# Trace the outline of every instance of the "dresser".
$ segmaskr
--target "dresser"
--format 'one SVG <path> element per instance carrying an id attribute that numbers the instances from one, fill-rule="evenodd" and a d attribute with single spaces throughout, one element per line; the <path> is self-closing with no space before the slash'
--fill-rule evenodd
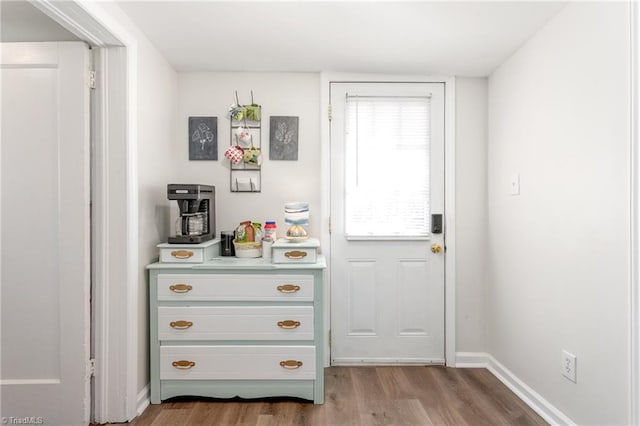
<path id="1" fill-rule="evenodd" d="M 176 396 L 202 396 L 222 398 L 299 397 L 321 405 L 324 399 L 323 354 L 323 273 L 327 263 L 321 254 L 314 263 L 296 264 L 276 264 L 262 258 L 250 259 L 227 257 L 217 257 L 199 264 L 177 263 L 155 263 L 148 266 L 150 281 L 150 356 L 151 404 Z"/>

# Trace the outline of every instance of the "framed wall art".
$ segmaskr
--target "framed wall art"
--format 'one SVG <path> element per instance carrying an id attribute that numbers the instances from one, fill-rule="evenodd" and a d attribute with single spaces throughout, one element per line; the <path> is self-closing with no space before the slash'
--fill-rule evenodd
<path id="1" fill-rule="evenodd" d="M 189 160 L 218 160 L 218 154 L 217 117 L 188 117 L 189 144 Z"/>
<path id="2" fill-rule="evenodd" d="M 269 160 L 285 160 L 294 161 L 298 159 L 298 144 L 299 138 L 298 134 L 299 118 L 296 116 L 270 116 L 270 135 Z"/>

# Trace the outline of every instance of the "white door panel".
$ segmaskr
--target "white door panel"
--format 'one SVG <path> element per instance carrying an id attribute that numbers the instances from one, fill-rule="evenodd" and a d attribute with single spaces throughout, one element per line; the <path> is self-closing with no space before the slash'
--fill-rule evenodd
<path id="1" fill-rule="evenodd" d="M 429 214 L 444 214 L 444 85 L 440 83 L 331 83 L 331 101 L 333 116 L 331 125 L 331 364 L 444 363 L 444 252 L 432 253 L 430 248 L 433 243 L 444 247 L 444 234 L 431 234 Z M 417 234 L 393 229 L 394 217 L 382 226 L 384 235 L 377 235 L 358 226 L 358 215 L 347 224 L 359 234 L 348 234 L 346 217 L 349 212 L 349 185 L 366 175 L 360 156 L 354 157 L 353 151 L 381 149 L 380 153 L 371 155 L 375 160 L 374 177 L 369 169 L 369 179 L 378 179 L 385 191 L 400 191 L 407 179 L 426 179 L 426 208 L 420 211 L 424 220 L 416 228 Z M 387 130 L 364 131 L 358 128 L 358 138 L 353 137 L 353 114 L 362 114 L 361 110 L 346 104 L 356 97 L 394 99 L 428 98 L 425 142 L 428 158 L 422 169 L 412 169 L 413 164 L 419 164 L 412 155 L 421 155 L 421 151 L 409 152 L 398 168 L 390 167 L 401 152 L 385 154 L 386 144 L 403 144 L 388 133 L 381 141 L 369 142 L 370 134 Z M 398 195 L 398 211 L 414 208 L 411 197 Z M 365 188 L 374 203 L 365 206 L 364 211 L 379 209 L 375 200 L 375 188 Z M 393 119 L 404 120 L 408 114 L 392 115 Z M 366 186 L 366 182 L 357 182 L 355 186 Z"/>
<path id="2" fill-rule="evenodd" d="M 1 84 L 2 120 L 1 171 L 1 277 L 2 281 L 1 406 L 3 420 L 20 419 L 34 423 L 71 425 L 89 423 L 89 381 L 85 372 L 89 355 L 89 276 L 90 270 L 89 233 L 89 91 L 86 82 L 89 65 L 89 49 L 82 43 L 2 43 Z"/>

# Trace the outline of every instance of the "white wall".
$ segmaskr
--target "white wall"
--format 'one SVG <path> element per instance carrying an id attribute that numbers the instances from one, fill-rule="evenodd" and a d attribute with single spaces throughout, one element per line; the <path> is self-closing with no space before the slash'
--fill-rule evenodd
<path id="1" fill-rule="evenodd" d="M 55 41 L 79 41 L 80 39 L 25 0 L 14 1 L 4 1 L 0 2 L 0 39 L 3 42 L 32 42 Z"/>
<path id="2" fill-rule="evenodd" d="M 310 233 L 319 236 L 320 168 L 320 131 L 319 74 L 257 73 L 203 73 L 179 73 L 179 94 L 177 130 L 172 147 L 173 164 L 171 178 L 177 182 L 215 184 L 216 191 L 218 231 L 232 229 L 243 219 L 262 221 L 276 219 L 281 234 L 284 230 L 282 203 L 288 200 L 308 200 L 311 204 Z M 456 78 L 456 177 L 457 281 L 456 292 L 457 326 L 456 335 L 457 351 L 484 351 L 485 331 L 484 313 L 485 253 L 487 220 L 486 190 L 487 78 Z M 263 123 L 262 144 L 264 151 L 264 161 L 262 169 L 263 189 L 259 194 L 230 193 L 229 188 L 229 162 L 222 154 L 229 144 L 229 121 L 226 115 L 228 107 L 233 101 L 235 89 L 239 94 L 241 103 L 249 103 L 250 90 L 254 91 L 255 101 L 263 105 Z M 300 148 L 298 161 L 268 161 L 269 115 L 298 115 L 300 119 Z M 188 116 L 218 116 L 219 161 L 188 161 Z M 177 213 L 177 206 L 169 202 L 173 218 Z"/>
<path id="3" fill-rule="evenodd" d="M 457 77 L 456 82 L 456 135 L 456 193 L 455 197 L 456 205 L 456 352 L 485 352 L 485 303 L 487 220 L 487 78 L 463 78 Z"/>
<path id="4" fill-rule="evenodd" d="M 149 382 L 148 275 L 145 266 L 158 258 L 157 243 L 166 242 L 169 231 L 169 210 L 166 205 L 167 201 L 166 189 L 167 179 L 174 171 L 174 159 L 171 154 L 171 146 L 174 142 L 175 126 L 175 119 L 177 112 L 177 74 L 154 49 L 146 47 L 139 48 L 138 63 L 139 69 L 138 92 L 138 155 L 139 249 L 139 330 L 138 349 L 139 355 L 138 392 Z"/>
<path id="5" fill-rule="evenodd" d="M 320 148 L 319 73 L 179 73 L 179 93 L 177 123 L 171 149 L 173 173 L 169 174 L 174 183 L 192 183 L 211 184 L 216 186 L 217 235 L 222 230 L 233 230 L 242 220 L 251 220 L 263 223 L 267 220 L 276 220 L 278 228 L 278 235 L 283 235 L 286 230 L 283 207 L 286 201 L 308 201 L 310 205 L 310 224 L 308 229 L 310 236 L 320 236 Z M 236 89 L 241 104 L 251 104 L 250 91 L 253 90 L 255 102 L 262 105 L 262 135 L 261 140 L 263 152 L 262 175 L 262 191 L 258 193 L 230 193 L 229 160 L 224 157 L 224 151 L 230 144 L 230 121 L 227 116 L 228 107 L 234 102 Z M 204 116 L 218 117 L 218 161 L 188 161 L 188 116 Z M 299 149 L 297 161 L 269 161 L 269 116 L 299 116 Z M 177 214 L 177 203 L 171 202 L 172 214 Z"/>
<path id="6" fill-rule="evenodd" d="M 629 52 L 629 5 L 621 2 L 569 4 L 526 44 L 489 77 L 488 215 L 489 269 L 487 288 L 487 351 L 520 379 L 578 424 L 628 424 L 629 394 L 629 258 L 630 219 Z M 577 384 L 561 377 L 561 349 L 565 349 L 577 356 Z M 521 196 L 510 196 L 510 176 L 520 173 Z"/>

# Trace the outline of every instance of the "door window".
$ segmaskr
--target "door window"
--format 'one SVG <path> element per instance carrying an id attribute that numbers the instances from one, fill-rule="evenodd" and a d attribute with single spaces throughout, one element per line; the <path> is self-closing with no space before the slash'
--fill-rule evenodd
<path id="1" fill-rule="evenodd" d="M 430 120 L 431 96 L 367 96 L 346 94 L 345 145 L 345 234 L 348 239 L 400 239 L 427 238 L 429 234 Z"/>

